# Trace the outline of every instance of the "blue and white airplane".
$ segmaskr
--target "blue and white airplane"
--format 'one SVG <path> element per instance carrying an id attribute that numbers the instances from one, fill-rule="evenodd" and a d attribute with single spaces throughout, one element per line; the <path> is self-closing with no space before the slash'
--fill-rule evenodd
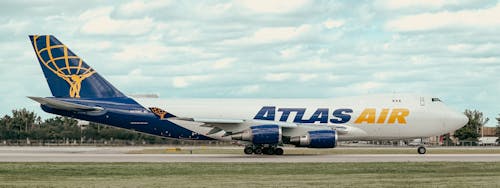
<path id="1" fill-rule="evenodd" d="M 180 139 L 203 140 L 217 140 L 236 141 L 245 145 L 244 154 L 255 154 L 282 155 L 284 151 L 281 147 L 285 144 L 313 148 L 333 148 L 337 146 L 338 141 L 361 140 L 383 140 L 421 138 L 445 134 L 464 126 L 468 121 L 466 116 L 449 108 L 438 98 L 426 95 L 406 94 L 395 94 L 377 95 L 331 99 L 168 99 L 170 100 L 132 98 L 125 95 L 107 81 L 66 46 L 52 35 L 33 35 L 29 37 L 53 96 L 49 97 L 28 97 L 39 103 L 45 112 L 132 130 L 157 136 Z M 422 146 L 416 150 L 421 154 L 426 153 L 426 148 Z"/>

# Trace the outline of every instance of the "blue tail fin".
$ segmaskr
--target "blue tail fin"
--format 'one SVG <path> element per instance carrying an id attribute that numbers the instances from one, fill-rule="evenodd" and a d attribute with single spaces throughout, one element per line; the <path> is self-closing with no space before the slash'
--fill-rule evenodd
<path id="1" fill-rule="evenodd" d="M 53 96 L 58 97 L 85 98 L 103 98 L 126 97 L 118 90 L 102 77 L 93 69 L 84 62 L 81 58 L 74 54 L 71 50 L 52 35 L 29 35 L 30 39 Z"/>

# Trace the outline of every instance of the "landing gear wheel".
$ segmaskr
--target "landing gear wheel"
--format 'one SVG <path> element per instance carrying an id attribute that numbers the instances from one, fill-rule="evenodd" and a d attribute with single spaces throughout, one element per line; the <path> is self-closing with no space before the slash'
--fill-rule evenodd
<path id="1" fill-rule="evenodd" d="M 423 146 L 421 146 L 417 148 L 417 152 L 420 154 L 425 154 L 426 152 L 426 148 Z"/>
<path id="2" fill-rule="evenodd" d="M 283 155 L 284 151 L 282 148 L 276 148 L 274 151 L 275 154 L 278 155 Z"/>
<path id="3" fill-rule="evenodd" d="M 253 152 L 255 154 L 262 154 L 263 151 L 262 148 L 258 147 L 254 149 Z"/>
<path id="4" fill-rule="evenodd" d="M 245 147 L 244 152 L 245 154 L 249 155 L 253 153 L 253 148 L 251 147 Z"/>
<path id="5" fill-rule="evenodd" d="M 267 147 L 265 148 L 263 148 L 263 153 L 267 155 L 273 155 L 274 153 L 273 148 Z"/>

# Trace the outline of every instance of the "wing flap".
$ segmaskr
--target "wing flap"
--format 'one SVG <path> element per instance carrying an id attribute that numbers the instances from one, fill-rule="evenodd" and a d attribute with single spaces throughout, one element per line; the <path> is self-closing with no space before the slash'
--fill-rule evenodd
<path id="1" fill-rule="evenodd" d="M 27 97 L 43 105 L 53 108 L 63 110 L 81 112 L 97 111 L 101 111 L 105 109 L 99 107 L 95 107 L 78 104 L 68 102 L 59 100 L 53 98 L 35 97 Z"/>

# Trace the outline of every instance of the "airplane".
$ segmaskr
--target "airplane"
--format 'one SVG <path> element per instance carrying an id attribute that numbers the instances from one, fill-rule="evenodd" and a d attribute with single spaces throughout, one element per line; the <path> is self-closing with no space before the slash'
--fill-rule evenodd
<path id="1" fill-rule="evenodd" d="M 30 35 L 29 37 L 42 70 L 51 91 L 53 97 L 28 97 L 40 104 L 41 108 L 48 113 L 104 124 L 162 137 L 193 140 L 218 140 L 231 141 L 245 145 L 243 152 L 249 154 L 284 155 L 283 145 L 312 148 L 335 148 L 340 141 L 381 140 L 397 140 L 430 137 L 451 132 L 465 125 L 469 121 L 466 116 L 447 107 L 439 98 L 427 95 L 411 94 L 385 94 L 327 99 L 166 99 L 136 98 L 128 97 L 116 88 L 55 37 L 51 35 Z M 426 154 L 425 144 L 416 149 L 419 154 Z"/>

